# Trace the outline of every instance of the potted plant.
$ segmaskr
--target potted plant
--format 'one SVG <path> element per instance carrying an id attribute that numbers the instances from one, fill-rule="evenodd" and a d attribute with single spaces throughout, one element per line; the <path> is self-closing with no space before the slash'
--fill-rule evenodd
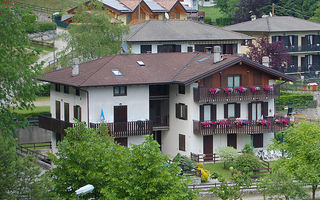
<path id="1" fill-rule="evenodd" d="M 210 88 L 209 91 L 211 94 L 216 94 L 220 92 L 220 89 L 218 88 Z"/>

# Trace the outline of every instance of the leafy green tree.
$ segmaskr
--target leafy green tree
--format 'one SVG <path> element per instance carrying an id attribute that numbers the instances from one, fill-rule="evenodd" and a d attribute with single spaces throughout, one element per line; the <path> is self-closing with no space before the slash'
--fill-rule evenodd
<path id="1" fill-rule="evenodd" d="M 271 5 L 270 0 L 249 0 L 251 1 L 245 0 L 240 0 L 239 4 L 236 6 L 237 8 L 233 17 L 234 17 L 234 22 L 237 23 L 238 23 L 251 20 L 250 19 L 251 15 L 256 15 L 257 18 L 260 18 L 262 15 L 267 14 L 271 11 Z"/>
<path id="2" fill-rule="evenodd" d="M 299 124 L 292 126 L 284 132 L 284 143 L 275 140 L 275 144 L 273 146 L 274 149 L 277 149 L 285 152 L 285 156 L 282 165 L 289 171 L 293 174 L 295 178 L 303 182 L 304 183 L 312 186 L 312 199 L 315 199 L 315 193 L 318 186 L 320 182 L 320 170 L 319 172 L 320 164 L 320 125 L 307 122 L 300 122 Z"/>
<path id="3" fill-rule="evenodd" d="M 36 96 L 35 93 L 37 89 L 37 82 L 35 78 L 38 74 L 40 70 L 40 66 L 37 64 L 33 64 L 37 52 L 33 51 L 30 45 L 30 41 L 26 33 L 26 26 L 30 23 L 28 20 L 22 21 L 24 12 L 17 9 L 9 8 L 7 4 L 0 3 L 0 72 L 0 134 L 11 135 L 15 135 L 16 128 L 25 126 L 26 122 L 23 118 L 12 112 L 13 107 L 18 110 L 25 109 L 30 109 L 34 107 L 32 103 Z M 15 119 L 22 121 L 24 120 L 24 123 L 16 123 Z"/>
<path id="4" fill-rule="evenodd" d="M 226 146 L 227 147 L 223 147 L 219 149 L 218 154 L 223 160 L 224 166 L 224 168 L 226 168 L 226 164 L 229 163 L 230 163 L 236 160 L 239 155 L 236 149 L 232 147 Z"/>
<path id="5" fill-rule="evenodd" d="M 282 16 L 292 16 L 304 19 L 308 19 L 313 16 L 318 6 L 318 0 L 278 0 L 278 2 L 272 2 L 275 3 L 275 15 Z"/>
<path id="6" fill-rule="evenodd" d="M 251 174 L 247 171 L 242 172 L 236 171 L 233 175 L 232 180 L 233 181 L 229 182 L 225 179 L 221 177 L 217 178 L 221 183 L 222 184 L 218 187 L 213 187 L 209 190 L 212 192 L 216 195 L 221 199 L 223 200 L 234 199 L 241 199 L 241 194 L 240 192 L 241 188 L 248 188 L 252 185 L 252 181 L 250 175 Z"/>
<path id="7" fill-rule="evenodd" d="M 316 4 L 317 6 L 312 17 L 309 19 L 312 21 L 320 23 L 320 1 L 317 3 Z"/>
<path id="8" fill-rule="evenodd" d="M 241 0 L 216 0 L 216 7 L 218 7 L 219 8 L 221 12 L 225 13 L 228 17 L 233 17 L 235 12 L 237 9 L 236 5 L 238 5 L 240 1 Z"/>
<path id="9" fill-rule="evenodd" d="M 69 34 L 64 34 L 64 39 L 68 42 L 66 49 L 61 53 L 67 54 L 71 53 L 74 57 L 78 57 L 82 60 L 89 60 L 101 58 L 101 57 L 118 53 L 120 53 L 122 41 L 122 35 L 128 31 L 128 27 L 120 22 L 112 18 L 112 15 L 107 12 L 103 7 L 102 3 L 97 1 L 91 1 L 86 7 L 83 3 L 75 10 L 75 14 L 73 18 L 73 24 L 68 25 L 68 30 Z M 65 58 L 65 62 L 68 63 L 72 57 L 68 56 L 63 58 Z"/>
<path id="10" fill-rule="evenodd" d="M 151 137 L 146 137 L 146 141 L 140 145 L 133 145 L 131 149 L 119 145 L 114 142 L 113 138 L 108 135 L 105 130 L 96 131 L 92 129 L 87 129 L 85 124 L 79 123 L 76 127 L 67 129 L 67 134 L 64 139 L 58 146 L 58 151 L 57 155 L 50 155 L 56 167 L 51 173 L 55 187 L 55 192 L 65 198 L 75 197 L 74 191 L 87 184 L 92 184 L 95 188 L 93 192 L 85 197 L 91 197 L 105 199 L 190 199 L 194 198 L 194 194 L 188 190 L 187 184 L 179 174 L 181 169 L 174 163 L 167 166 L 168 157 L 162 156 L 157 143 Z"/>
<path id="11" fill-rule="evenodd" d="M 293 175 L 289 173 L 287 169 L 277 166 L 279 167 L 274 168 L 271 174 L 262 178 L 260 182 L 257 183 L 258 191 L 262 193 L 266 198 L 266 196 L 270 197 L 267 199 L 280 199 L 284 196 L 286 200 L 293 199 L 305 199 L 308 197 L 305 191 L 301 182 L 296 182 Z M 278 163 L 281 165 L 281 162 Z"/>

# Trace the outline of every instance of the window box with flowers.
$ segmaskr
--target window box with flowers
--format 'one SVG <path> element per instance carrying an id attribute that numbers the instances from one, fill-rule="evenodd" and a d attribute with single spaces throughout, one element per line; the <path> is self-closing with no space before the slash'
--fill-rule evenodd
<path id="1" fill-rule="evenodd" d="M 215 127 L 216 123 L 215 121 L 207 121 L 205 122 L 201 122 L 201 126 L 204 128 L 206 128 Z"/>
<path id="2" fill-rule="evenodd" d="M 240 86 L 241 87 L 236 87 L 236 91 L 238 91 L 240 93 L 245 93 L 247 90 L 247 88 Z"/>
<path id="3" fill-rule="evenodd" d="M 233 92 L 233 88 L 230 88 L 228 87 L 224 89 L 225 94 L 229 94 Z"/>
<path id="4" fill-rule="evenodd" d="M 250 89 L 252 93 L 255 93 L 256 91 L 260 91 L 261 88 L 256 86 L 253 86 L 248 88 Z"/>
<path id="5" fill-rule="evenodd" d="M 240 127 L 242 127 L 246 125 L 249 125 L 250 122 L 247 120 L 235 120 L 234 122 L 235 126 Z"/>
<path id="6" fill-rule="evenodd" d="M 269 127 L 271 124 L 272 123 L 268 120 L 257 120 L 256 123 L 258 125 Z"/>
<path id="7" fill-rule="evenodd" d="M 209 90 L 210 94 L 214 95 L 215 94 L 219 93 L 220 91 L 220 89 L 218 88 L 210 88 Z"/>
<path id="8" fill-rule="evenodd" d="M 266 85 L 263 87 L 264 91 L 269 93 L 273 88 L 272 86 Z"/>
<path id="9" fill-rule="evenodd" d="M 286 126 L 289 126 L 290 122 L 290 120 L 285 118 L 281 119 L 277 119 L 276 118 L 275 123 L 278 124 Z"/>
<path id="10" fill-rule="evenodd" d="M 218 122 L 219 126 L 224 126 L 229 127 L 230 126 L 230 122 L 226 120 L 221 120 Z"/>

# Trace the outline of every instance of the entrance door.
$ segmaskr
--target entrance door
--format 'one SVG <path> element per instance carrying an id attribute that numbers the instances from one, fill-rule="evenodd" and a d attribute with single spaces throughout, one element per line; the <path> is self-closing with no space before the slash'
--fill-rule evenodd
<path id="1" fill-rule="evenodd" d="M 114 106 L 114 128 L 115 132 L 120 132 L 127 131 L 127 106 Z"/>
<path id="2" fill-rule="evenodd" d="M 237 135 L 235 134 L 228 134 L 227 137 L 227 146 L 232 147 L 236 149 L 237 149 Z"/>
<path id="3" fill-rule="evenodd" d="M 203 153 L 207 155 L 206 156 L 204 159 L 205 160 L 212 160 L 213 148 L 213 136 L 211 135 L 207 136 L 203 136 Z"/>

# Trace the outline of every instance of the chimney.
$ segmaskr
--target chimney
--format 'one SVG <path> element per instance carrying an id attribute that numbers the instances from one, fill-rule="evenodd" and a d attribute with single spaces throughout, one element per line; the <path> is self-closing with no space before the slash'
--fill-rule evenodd
<path id="1" fill-rule="evenodd" d="M 267 56 L 263 56 L 262 59 L 262 65 L 267 66 L 265 67 L 269 67 L 269 57 Z"/>
<path id="2" fill-rule="evenodd" d="M 251 15 L 251 21 L 252 21 L 256 20 L 256 15 Z"/>
<path id="3" fill-rule="evenodd" d="M 79 59 L 78 58 L 74 58 L 73 60 L 74 64 L 72 67 L 72 76 L 76 76 L 79 75 Z"/>
<path id="4" fill-rule="evenodd" d="M 213 52 L 214 62 L 215 63 L 219 62 L 220 60 L 221 62 L 221 47 L 219 46 L 214 46 Z"/>
<path id="5" fill-rule="evenodd" d="M 272 18 L 274 15 L 274 13 L 275 9 L 274 11 L 275 5 L 276 4 L 272 3 Z"/>

